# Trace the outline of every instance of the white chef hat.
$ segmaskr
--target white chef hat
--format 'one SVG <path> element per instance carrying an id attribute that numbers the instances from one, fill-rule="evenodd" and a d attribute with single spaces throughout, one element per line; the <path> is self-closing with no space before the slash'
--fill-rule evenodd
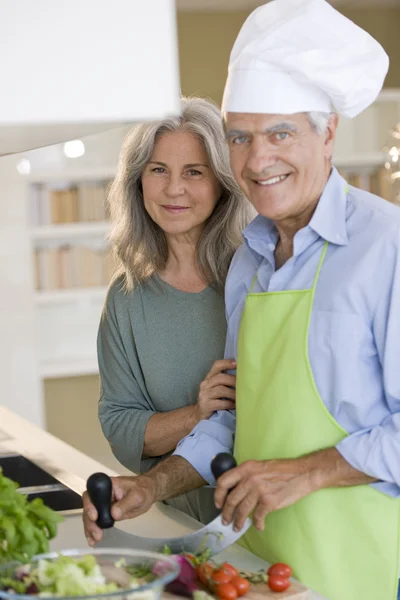
<path id="1" fill-rule="evenodd" d="M 378 42 L 366 32 L 336 10 L 325 0 L 273 0 L 254 11 L 243 24 L 231 52 L 227 81 L 221 110 L 228 112 L 283 114 L 313 111 L 329 112 L 333 110 L 346 117 L 355 117 L 375 100 L 381 89 L 389 66 L 388 56 Z"/>

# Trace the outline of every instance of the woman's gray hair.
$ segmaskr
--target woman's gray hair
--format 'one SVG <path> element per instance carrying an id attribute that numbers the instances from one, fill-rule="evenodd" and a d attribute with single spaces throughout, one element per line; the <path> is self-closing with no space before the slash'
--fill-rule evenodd
<path id="1" fill-rule="evenodd" d="M 220 111 L 216 104 L 206 99 L 192 97 L 181 99 L 181 116 L 134 126 L 123 142 L 116 174 L 108 193 L 107 202 L 111 223 L 109 239 L 122 267 L 116 275 L 124 274 L 124 287 L 128 292 L 165 268 L 168 257 L 168 247 L 164 231 L 151 219 L 144 206 L 141 178 L 144 169 L 152 155 L 156 140 L 165 132 L 188 131 L 197 136 L 203 143 L 212 169 L 222 188 L 222 193 L 213 212 L 207 221 L 196 248 L 196 259 L 199 271 L 207 283 L 212 284 L 222 292 L 231 259 L 235 251 L 242 242 L 241 232 L 255 214 L 249 202 L 245 199 L 230 170 L 229 156 L 222 125 Z"/>
<path id="2" fill-rule="evenodd" d="M 319 135 L 322 135 L 327 129 L 328 124 L 331 117 L 334 113 L 330 112 L 331 113 L 313 111 L 306 114 L 310 123 L 315 132 Z"/>

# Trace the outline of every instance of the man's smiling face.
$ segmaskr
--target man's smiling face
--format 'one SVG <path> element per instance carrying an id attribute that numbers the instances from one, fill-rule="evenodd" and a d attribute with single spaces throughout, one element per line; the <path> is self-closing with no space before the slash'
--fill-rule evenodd
<path id="1" fill-rule="evenodd" d="M 246 113 L 225 113 L 225 126 L 227 141 L 229 146 L 231 167 L 238 184 L 259 213 L 275 222 L 295 218 L 309 210 L 310 206 L 318 201 L 329 174 L 333 144 L 337 123 L 336 114 L 330 119 L 325 133 L 319 134 L 313 128 L 307 115 L 303 113 L 288 115 L 254 114 Z"/>

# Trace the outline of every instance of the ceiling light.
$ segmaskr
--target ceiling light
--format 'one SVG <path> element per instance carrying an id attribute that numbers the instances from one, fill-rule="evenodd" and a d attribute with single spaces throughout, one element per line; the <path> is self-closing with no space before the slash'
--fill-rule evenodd
<path id="1" fill-rule="evenodd" d="M 16 166 L 17 171 L 22 175 L 29 175 L 31 171 L 31 164 L 29 160 L 25 158 L 19 160 Z"/>
<path id="2" fill-rule="evenodd" d="M 64 145 L 64 154 L 69 158 L 77 158 L 82 156 L 85 152 L 85 147 L 82 141 L 80 140 L 71 140 L 73 141 L 66 142 Z"/>

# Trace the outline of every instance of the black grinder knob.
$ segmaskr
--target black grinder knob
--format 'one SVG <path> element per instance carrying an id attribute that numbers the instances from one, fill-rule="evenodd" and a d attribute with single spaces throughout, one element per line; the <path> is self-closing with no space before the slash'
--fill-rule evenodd
<path id="1" fill-rule="evenodd" d="M 211 470 L 216 480 L 222 475 L 226 472 L 233 468 L 237 466 L 237 463 L 234 457 L 230 453 L 224 452 L 216 455 L 211 462 Z"/>
<path id="2" fill-rule="evenodd" d="M 111 528 L 114 524 L 114 520 L 111 515 L 112 482 L 110 477 L 108 475 L 98 472 L 100 473 L 95 473 L 90 476 L 87 481 L 87 490 L 90 498 L 98 513 L 98 517 L 96 524 L 102 529 Z"/>

